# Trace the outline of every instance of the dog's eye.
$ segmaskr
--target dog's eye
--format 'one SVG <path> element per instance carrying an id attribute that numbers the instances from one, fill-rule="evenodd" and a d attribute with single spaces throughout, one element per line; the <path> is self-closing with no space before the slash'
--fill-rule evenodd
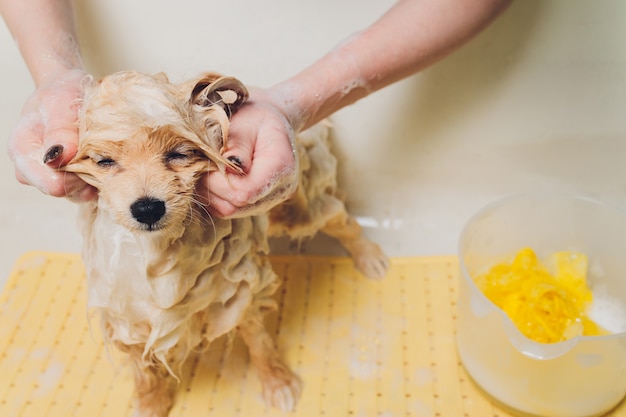
<path id="1" fill-rule="evenodd" d="M 114 166 L 116 163 L 113 159 L 104 157 L 96 160 L 96 163 L 98 166 L 106 168 Z"/>
<path id="2" fill-rule="evenodd" d="M 172 152 L 168 152 L 165 156 L 165 160 L 168 162 L 171 162 L 183 160 L 187 159 L 191 157 L 191 152 L 170 151 Z"/>
<path id="3" fill-rule="evenodd" d="M 180 146 L 171 150 L 164 155 L 164 161 L 167 165 L 178 166 L 185 165 L 189 164 L 193 162 L 195 158 L 199 157 L 199 152 L 191 147 L 184 146 Z"/>

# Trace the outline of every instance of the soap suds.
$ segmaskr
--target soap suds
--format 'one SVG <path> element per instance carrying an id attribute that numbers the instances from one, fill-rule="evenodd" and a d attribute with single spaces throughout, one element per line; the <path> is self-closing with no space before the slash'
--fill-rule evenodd
<path id="1" fill-rule="evenodd" d="M 619 333 L 626 332 L 626 306 L 618 299 L 610 294 L 608 288 L 604 285 L 593 288 L 593 301 L 588 311 L 589 318 L 606 330 L 612 333 Z"/>

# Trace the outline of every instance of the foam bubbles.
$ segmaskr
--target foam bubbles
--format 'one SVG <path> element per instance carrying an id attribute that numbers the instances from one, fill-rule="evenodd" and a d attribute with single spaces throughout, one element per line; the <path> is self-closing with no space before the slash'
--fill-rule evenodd
<path id="1" fill-rule="evenodd" d="M 588 311 L 588 316 L 598 325 L 612 333 L 617 333 L 626 332 L 626 307 L 623 302 L 610 294 L 608 288 L 604 285 L 593 288 L 593 302 Z"/>

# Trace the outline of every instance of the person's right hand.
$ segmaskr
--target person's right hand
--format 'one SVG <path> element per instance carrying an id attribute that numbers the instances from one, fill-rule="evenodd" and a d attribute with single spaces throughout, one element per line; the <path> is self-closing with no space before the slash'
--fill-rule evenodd
<path id="1" fill-rule="evenodd" d="M 78 111 L 83 95 L 83 80 L 87 76 L 83 70 L 74 69 L 64 73 L 47 84 L 40 87 L 29 97 L 24 106 L 19 120 L 9 139 L 8 146 L 9 155 L 15 165 L 16 177 L 20 183 L 34 186 L 46 194 L 59 197 L 67 197 L 73 200 L 84 201 L 94 198 L 96 191 L 73 174 L 57 169 L 69 162 L 76 152 L 78 144 Z"/>

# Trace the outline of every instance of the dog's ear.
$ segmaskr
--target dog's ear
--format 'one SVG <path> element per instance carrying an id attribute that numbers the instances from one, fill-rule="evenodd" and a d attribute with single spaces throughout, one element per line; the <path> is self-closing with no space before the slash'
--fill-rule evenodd
<path id="1" fill-rule="evenodd" d="M 208 108 L 215 105 L 221 106 L 229 118 L 234 114 L 237 110 L 248 99 L 248 91 L 241 81 L 232 77 L 224 77 L 214 74 L 205 74 L 195 85 L 192 90 L 190 99 L 193 105 Z"/>
<path id="2" fill-rule="evenodd" d="M 248 97 L 248 90 L 240 81 L 232 77 L 226 77 L 215 74 L 207 73 L 199 80 L 184 87 L 187 92 L 187 99 L 190 106 L 192 119 L 199 129 L 201 141 L 213 151 L 208 154 L 217 152 L 220 156 L 226 147 L 231 116 L 244 104 Z M 222 163 L 217 165 L 220 170 L 228 167 L 235 172 L 241 172 L 240 167 L 222 157 Z"/>
<path id="3" fill-rule="evenodd" d="M 79 153 L 66 165 L 60 168 L 62 171 L 74 173 L 85 182 L 90 185 L 98 189 L 101 184 L 98 179 L 94 164 L 90 163 L 87 155 L 83 153 Z"/>

